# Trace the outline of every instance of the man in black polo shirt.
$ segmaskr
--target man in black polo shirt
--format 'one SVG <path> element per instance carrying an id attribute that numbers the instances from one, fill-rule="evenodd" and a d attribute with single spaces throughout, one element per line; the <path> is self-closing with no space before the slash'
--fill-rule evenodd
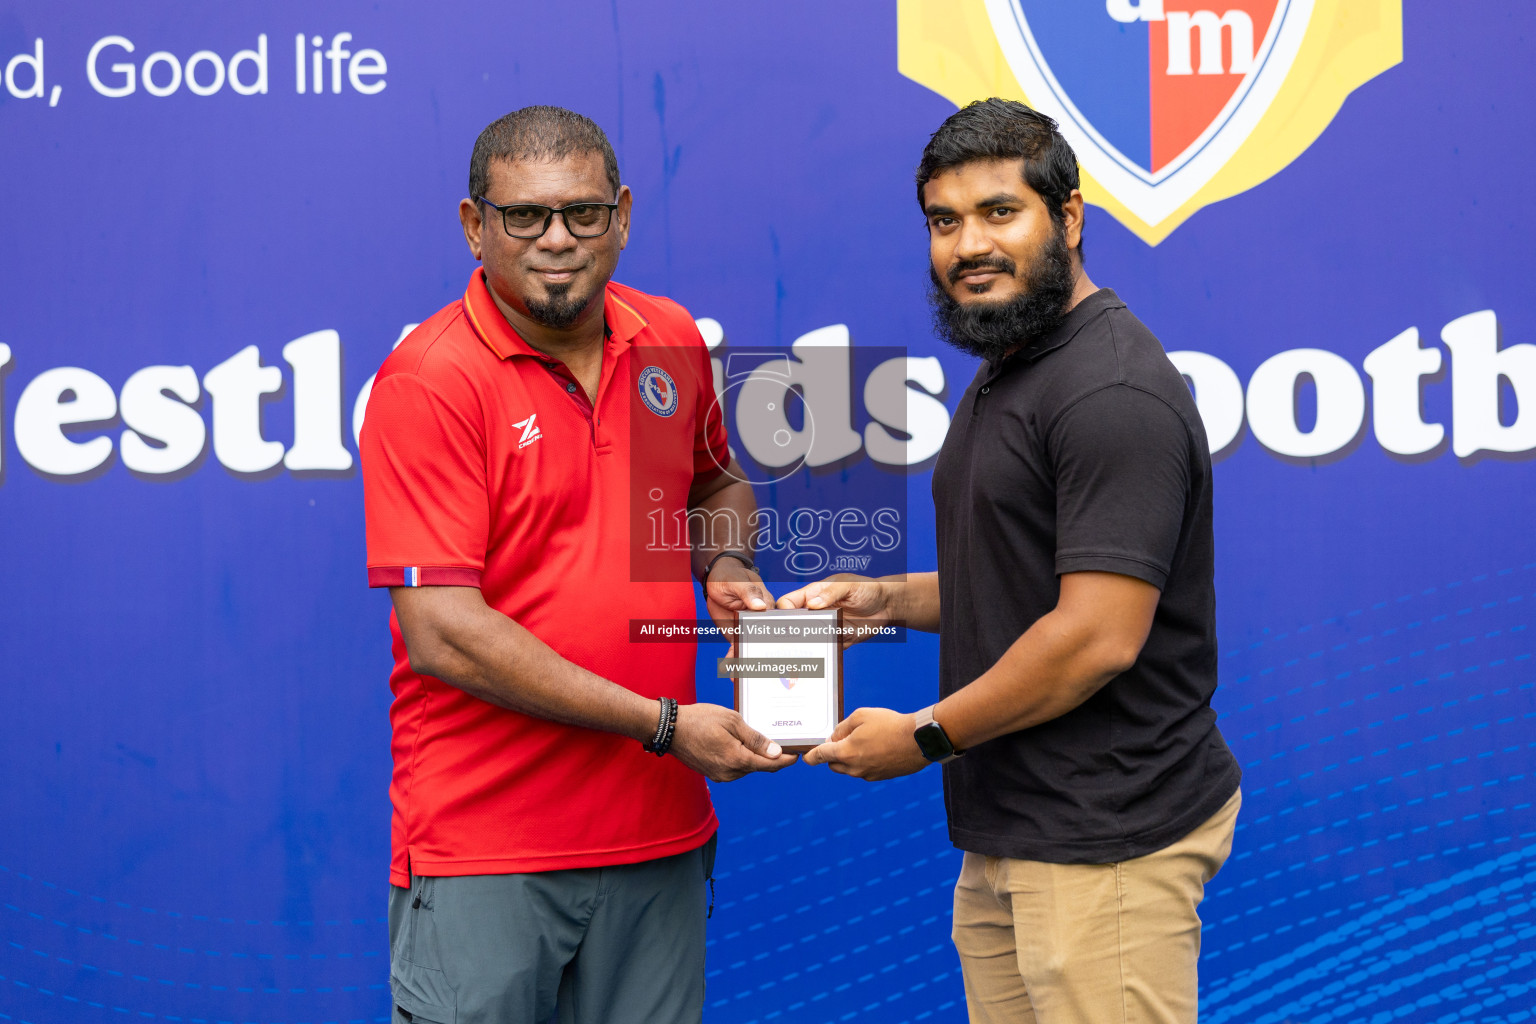
<path id="1" fill-rule="evenodd" d="M 1202 891 L 1230 852 L 1241 773 L 1216 726 L 1210 700 L 1217 683 L 1211 466 L 1205 434 L 1190 392 L 1157 340 L 1109 289 L 1098 289 L 1082 270 L 1083 210 L 1076 159 L 1052 120 L 1017 102 L 992 99 L 957 111 L 931 138 L 917 171 L 918 196 L 928 223 L 935 322 L 941 337 L 984 361 L 960 402 L 933 474 L 939 571 L 874 580 L 840 575 L 785 596 L 780 607 L 843 607 L 853 621 L 894 622 L 941 633 L 940 702 L 912 715 L 875 707 L 856 710 L 806 762 L 875 781 L 942 762 L 951 839 L 965 854 L 955 896 L 954 929 L 972 1022 L 1034 1021 L 1040 1024 L 1194 1024 Z"/>

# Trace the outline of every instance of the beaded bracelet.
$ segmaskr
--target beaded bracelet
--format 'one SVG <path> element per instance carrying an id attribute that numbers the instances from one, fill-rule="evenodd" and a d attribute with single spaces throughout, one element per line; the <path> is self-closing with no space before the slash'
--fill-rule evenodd
<path id="1" fill-rule="evenodd" d="M 679 704 L 673 698 L 663 697 L 660 701 L 660 711 L 657 729 L 651 742 L 644 745 L 644 749 L 655 754 L 659 757 L 667 753 L 674 739 Z"/>

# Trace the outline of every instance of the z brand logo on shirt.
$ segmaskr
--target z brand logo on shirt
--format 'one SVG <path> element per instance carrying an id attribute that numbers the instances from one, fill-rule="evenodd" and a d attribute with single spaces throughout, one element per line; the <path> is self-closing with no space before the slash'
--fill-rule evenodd
<path id="1" fill-rule="evenodd" d="M 524 420 L 512 423 L 515 428 L 522 428 L 522 433 L 518 447 L 521 449 L 538 440 L 543 436 L 541 429 L 536 424 L 537 414 L 533 414 Z"/>
<path id="2" fill-rule="evenodd" d="M 678 396 L 676 384 L 671 376 L 664 370 L 659 367 L 652 365 L 644 368 L 639 375 L 638 384 L 640 395 L 647 408 L 658 416 L 667 417 L 673 415 L 678 407 Z"/>
<path id="3" fill-rule="evenodd" d="M 1290 164 L 1325 130 L 1350 92 L 1402 60 L 1402 0 L 1022 0 L 899 0 L 899 70 L 960 105 L 993 95 L 1019 99 L 1055 119 L 1080 160 L 1084 198 L 1109 212 L 1150 245 L 1155 245 L 1200 208 L 1254 187 Z"/>

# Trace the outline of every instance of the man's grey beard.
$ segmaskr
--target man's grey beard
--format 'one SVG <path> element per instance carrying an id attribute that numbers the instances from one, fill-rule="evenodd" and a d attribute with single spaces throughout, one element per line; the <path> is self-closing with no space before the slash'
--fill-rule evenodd
<path id="1" fill-rule="evenodd" d="M 998 363 L 1009 350 L 1023 346 L 1053 330 L 1063 320 L 1074 285 L 1071 251 L 1067 248 L 1063 229 L 1058 225 L 1024 275 L 1026 290 L 1013 299 L 1002 302 L 960 304 L 946 292 L 931 264 L 929 297 L 935 331 L 939 338 L 964 352 Z M 1015 274 L 1014 262 L 1003 257 L 991 260 L 965 261 L 949 269 L 952 284 L 961 272 L 981 266 L 992 267 L 1004 273 Z"/>
<path id="2" fill-rule="evenodd" d="M 564 329 L 573 326 L 597 294 L 578 300 L 569 297 L 569 284 L 562 284 L 548 288 L 549 299 L 543 301 L 527 300 L 527 313 L 530 318 L 542 326 L 554 329 Z"/>

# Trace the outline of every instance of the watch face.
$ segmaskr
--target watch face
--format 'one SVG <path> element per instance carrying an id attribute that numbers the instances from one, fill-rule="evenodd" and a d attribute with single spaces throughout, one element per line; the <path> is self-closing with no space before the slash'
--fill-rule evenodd
<path id="1" fill-rule="evenodd" d="M 919 747 L 924 756 L 931 761 L 938 761 L 953 754 L 953 746 L 937 722 L 931 722 L 915 730 L 914 736 Z"/>

